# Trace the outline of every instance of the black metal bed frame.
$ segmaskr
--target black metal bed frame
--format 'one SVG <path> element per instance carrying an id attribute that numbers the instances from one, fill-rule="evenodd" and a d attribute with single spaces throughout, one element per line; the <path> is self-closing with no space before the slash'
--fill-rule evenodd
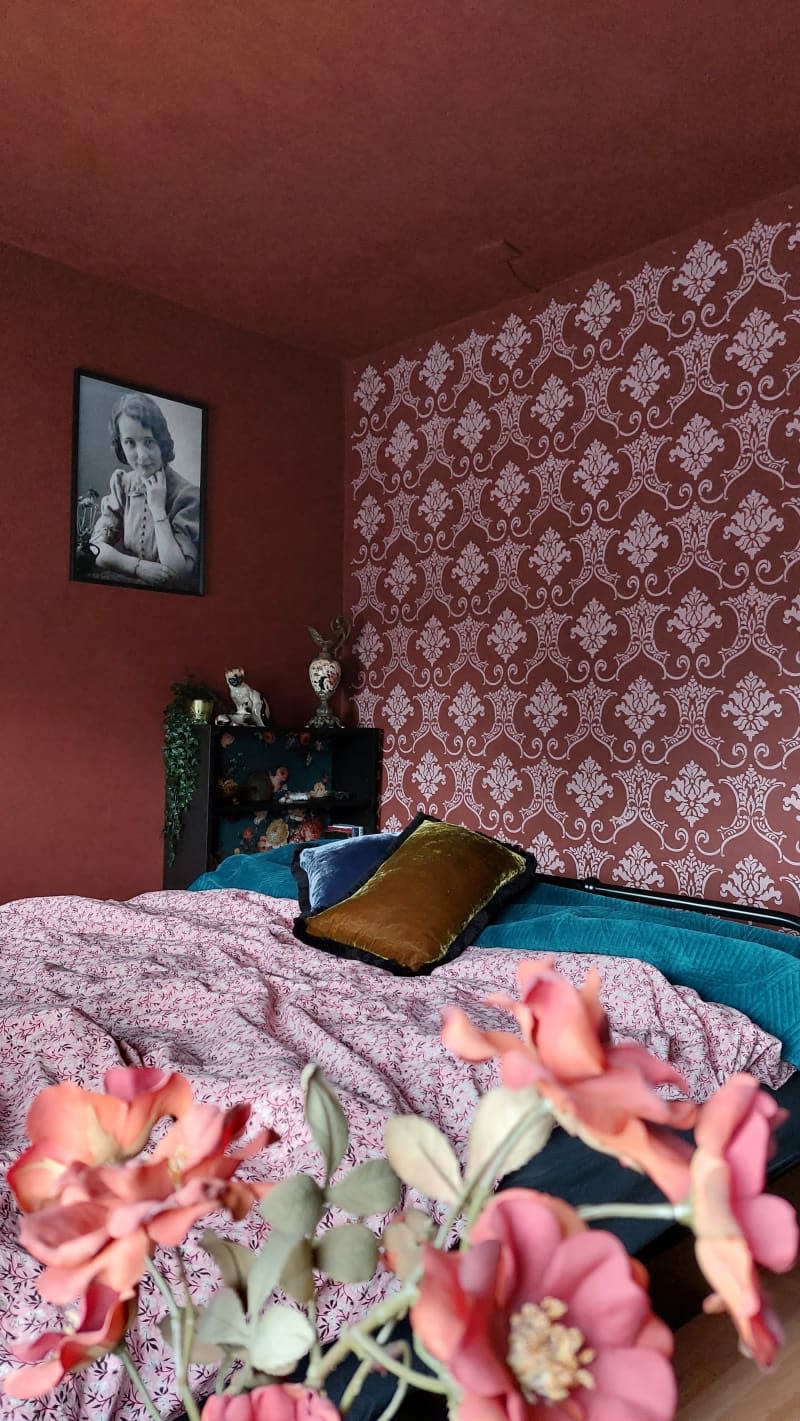
<path id="1" fill-rule="evenodd" d="M 800 916 L 785 912 L 761 907 L 727 903 L 688 896 L 677 895 L 651 890 L 605 884 L 595 877 L 576 879 L 556 875 L 536 874 L 537 881 L 588 893 L 598 897 L 608 897 L 671 908 L 689 910 L 763 925 L 774 929 L 782 928 L 800 935 Z"/>

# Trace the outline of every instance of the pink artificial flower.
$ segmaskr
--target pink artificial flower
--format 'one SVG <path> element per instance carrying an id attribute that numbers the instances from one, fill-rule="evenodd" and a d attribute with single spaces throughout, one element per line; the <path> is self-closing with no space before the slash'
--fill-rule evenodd
<path id="1" fill-rule="evenodd" d="M 87 1091 L 69 1081 L 45 1088 L 34 1099 L 26 1120 L 26 1131 L 32 1144 L 9 1169 L 7 1179 L 22 1212 L 36 1211 L 57 1199 L 65 1173 L 73 1162 L 89 1165 L 118 1162 L 134 1157 L 143 1149 L 157 1120 L 165 1115 L 180 1118 L 193 1102 L 189 1080 L 179 1073 L 168 1074 L 155 1068 L 135 1067 L 110 1069 L 104 1076 L 106 1094 Z"/>
<path id="2" fill-rule="evenodd" d="M 28 1365 L 7 1374 L 2 1382 L 2 1390 L 6 1395 L 22 1399 L 38 1397 L 54 1389 L 68 1372 L 86 1367 L 120 1342 L 132 1320 L 135 1310 L 135 1302 L 123 1301 L 109 1287 L 94 1283 L 82 1301 L 74 1329 L 58 1332 L 46 1332 L 33 1342 L 15 1344 L 11 1349 L 17 1359 Z"/>
<path id="3" fill-rule="evenodd" d="M 533 1087 L 550 1105 L 559 1124 L 597 1150 L 616 1156 L 624 1165 L 646 1172 L 671 1201 L 682 1200 L 688 1193 L 689 1146 L 662 1127 L 687 1128 L 694 1123 L 697 1107 L 689 1101 L 665 1101 L 654 1092 L 655 1085 L 671 1084 L 686 1093 L 686 1083 L 676 1071 L 635 1043 L 611 1044 L 608 1023 L 599 998 L 600 974 L 590 970 L 580 991 L 553 969 L 552 958 L 522 963 L 518 971 L 522 999 L 519 1003 L 502 992 L 486 998 L 488 1003 L 508 1010 L 516 1019 L 522 1033 L 479 1030 L 460 1009 L 446 1009 L 442 1042 L 467 1061 L 484 1061 L 499 1055 L 501 1081 L 509 1088 Z"/>
<path id="4" fill-rule="evenodd" d="M 461 1394 L 455 1413 L 459 1421 L 603 1421 L 623 1413 L 627 1421 L 672 1421 L 678 1398 L 671 1364 L 672 1334 L 651 1312 L 648 1295 L 639 1282 L 643 1270 L 633 1264 L 620 1241 L 609 1233 L 588 1229 L 564 1201 L 530 1191 L 510 1189 L 493 1198 L 472 1230 L 468 1250 L 446 1254 L 426 1244 L 419 1296 L 411 1311 L 412 1330 L 429 1353 L 446 1367 Z"/>
<path id="5" fill-rule="evenodd" d="M 169 1130 L 150 1155 L 138 1162 L 118 1165 L 71 1165 L 62 1174 L 58 1203 L 24 1217 L 19 1238 L 29 1253 L 46 1266 L 37 1284 L 43 1297 L 60 1304 L 81 1296 L 94 1281 L 105 1284 L 123 1298 L 131 1297 L 156 1244 L 178 1246 L 198 1219 L 220 1207 L 237 1219 L 244 1217 L 256 1198 L 262 1197 L 274 1186 L 269 1182 L 248 1183 L 232 1178 L 240 1163 L 274 1142 L 276 1134 L 266 1128 L 238 1151 L 226 1153 L 228 1145 L 242 1132 L 250 1116 L 250 1105 L 238 1105 L 224 1112 L 213 1105 L 194 1103 Z"/>
<path id="6" fill-rule="evenodd" d="M 237 1395 L 213 1395 L 207 1400 L 201 1414 L 201 1421 L 340 1421 L 340 1414 L 331 1402 L 316 1392 L 296 1383 L 285 1383 L 260 1387 L 250 1392 Z"/>
<path id="7" fill-rule="evenodd" d="M 737 1329 L 742 1350 L 764 1368 L 772 1366 L 783 1338 L 782 1330 L 761 1289 L 755 1264 L 761 1264 L 776 1272 L 789 1271 L 798 1255 L 798 1220 L 792 1205 L 784 1199 L 763 1193 L 773 1130 L 787 1115 L 750 1075 L 735 1074 L 702 1106 L 695 1132 L 697 1148 L 690 1164 L 692 1224 L 696 1237 L 696 1253 L 700 1267 L 714 1290 L 703 1306 L 707 1312 L 729 1311 Z"/>

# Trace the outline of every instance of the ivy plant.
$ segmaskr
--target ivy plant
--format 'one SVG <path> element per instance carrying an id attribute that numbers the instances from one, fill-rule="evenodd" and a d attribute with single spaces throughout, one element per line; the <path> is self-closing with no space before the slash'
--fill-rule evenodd
<path id="1" fill-rule="evenodd" d="M 174 861 L 178 842 L 183 828 L 185 814 L 196 788 L 198 765 L 198 745 L 195 724 L 188 713 L 191 700 L 202 699 L 216 701 L 220 698 L 215 690 L 190 678 L 185 681 L 171 684 L 172 699 L 164 709 L 163 720 L 164 734 L 162 751 L 165 768 L 165 801 L 163 831 L 166 847 L 167 864 L 171 865 Z"/>

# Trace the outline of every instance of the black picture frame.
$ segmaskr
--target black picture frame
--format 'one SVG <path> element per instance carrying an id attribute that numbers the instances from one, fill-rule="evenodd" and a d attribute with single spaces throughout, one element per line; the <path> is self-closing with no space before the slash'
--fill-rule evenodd
<path id="1" fill-rule="evenodd" d="M 79 367 L 74 373 L 69 578 L 73 581 L 192 596 L 205 594 L 205 526 L 208 406 L 200 401 Z"/>

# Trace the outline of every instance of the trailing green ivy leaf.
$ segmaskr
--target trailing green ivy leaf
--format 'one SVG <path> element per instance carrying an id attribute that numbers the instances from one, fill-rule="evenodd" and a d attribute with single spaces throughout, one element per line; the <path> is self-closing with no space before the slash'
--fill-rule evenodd
<path id="1" fill-rule="evenodd" d="M 320 1187 L 312 1177 L 306 1174 L 298 1174 L 278 1183 L 261 1202 L 260 1211 L 265 1220 L 283 1233 L 297 1237 L 312 1236 L 325 1208 L 324 1196 Z"/>
<path id="2" fill-rule="evenodd" d="M 455 1204 L 461 1196 L 463 1189 L 457 1158 L 448 1140 L 432 1123 L 418 1116 L 401 1116 L 390 1119 L 385 1126 L 384 1135 L 387 1157 L 404 1183 L 419 1190 L 429 1198 Z"/>
<path id="3" fill-rule="evenodd" d="M 201 1311 L 197 1333 L 198 1340 L 233 1349 L 247 1348 L 250 1335 L 242 1304 L 235 1292 L 227 1287 L 213 1296 L 208 1305 Z"/>
<path id="4" fill-rule="evenodd" d="M 322 1234 L 316 1242 L 314 1248 L 316 1264 L 332 1281 L 340 1283 L 353 1283 L 366 1281 L 372 1278 L 376 1268 L 378 1255 L 376 1238 L 369 1229 L 358 1223 L 335 1226 Z"/>
<path id="5" fill-rule="evenodd" d="M 285 1305 L 276 1305 L 269 1308 L 254 1322 L 249 1350 L 249 1359 L 251 1366 L 274 1376 L 280 1376 L 290 1374 L 302 1357 L 306 1355 L 314 1341 L 314 1332 L 307 1318 L 295 1309 Z"/>
<path id="6" fill-rule="evenodd" d="M 224 1285 L 233 1289 L 244 1302 L 246 1295 L 247 1279 L 258 1255 L 252 1250 L 238 1243 L 227 1240 L 207 1229 L 200 1241 L 200 1245 L 213 1259 L 221 1274 Z"/>
<path id="7" fill-rule="evenodd" d="M 385 1214 L 398 1205 L 401 1197 L 401 1183 L 389 1162 L 383 1158 L 375 1158 L 362 1162 L 327 1190 L 327 1201 L 358 1217 Z"/>
<path id="8" fill-rule="evenodd" d="M 342 1160 L 348 1145 L 349 1133 L 346 1118 L 336 1095 L 324 1079 L 317 1065 L 311 1063 L 302 1071 L 301 1086 L 303 1092 L 305 1119 L 324 1160 L 328 1179 L 330 1179 Z"/>

